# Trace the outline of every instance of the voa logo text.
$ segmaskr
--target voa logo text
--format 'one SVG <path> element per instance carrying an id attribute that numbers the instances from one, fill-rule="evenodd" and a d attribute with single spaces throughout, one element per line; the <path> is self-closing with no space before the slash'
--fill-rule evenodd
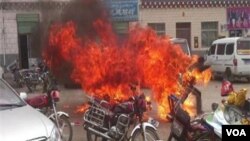
<path id="1" fill-rule="evenodd" d="M 226 132 L 228 136 L 246 136 L 246 133 L 244 129 L 226 129 Z"/>

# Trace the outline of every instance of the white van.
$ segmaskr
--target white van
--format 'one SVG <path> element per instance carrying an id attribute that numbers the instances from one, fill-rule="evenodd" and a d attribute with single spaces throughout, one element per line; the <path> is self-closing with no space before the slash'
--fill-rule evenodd
<path id="1" fill-rule="evenodd" d="M 212 44 L 208 51 L 206 58 L 206 64 L 210 65 L 213 71 L 213 76 L 216 77 L 222 77 L 226 78 L 231 81 L 235 81 L 233 80 L 237 77 L 241 78 L 242 77 L 246 77 L 249 82 L 250 80 L 250 38 L 244 37 L 227 37 L 229 38 L 224 38 L 215 40 Z"/>

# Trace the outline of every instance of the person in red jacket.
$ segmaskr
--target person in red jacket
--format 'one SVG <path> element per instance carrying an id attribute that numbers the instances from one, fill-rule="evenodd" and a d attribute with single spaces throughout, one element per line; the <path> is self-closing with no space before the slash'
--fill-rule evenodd
<path id="1" fill-rule="evenodd" d="M 234 89 L 232 83 L 226 79 L 223 79 L 221 87 L 221 96 L 228 96 L 230 92 L 234 91 Z"/>

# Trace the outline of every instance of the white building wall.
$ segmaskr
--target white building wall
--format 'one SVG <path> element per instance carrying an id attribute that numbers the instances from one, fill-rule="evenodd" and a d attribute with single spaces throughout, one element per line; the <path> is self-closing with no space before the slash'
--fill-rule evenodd
<path id="1" fill-rule="evenodd" d="M 18 30 L 16 16 L 18 14 L 38 14 L 41 12 L 37 11 L 4 11 L 6 12 L 2 12 L 0 16 L 1 22 L 0 21 L 1 32 L 0 49 L 0 54 L 18 54 Z"/>
<path id="2" fill-rule="evenodd" d="M 173 8 L 169 9 L 165 8 L 167 9 L 140 9 L 140 13 L 139 22 L 146 27 L 147 23 L 156 23 L 161 22 L 165 23 L 166 27 L 166 35 L 170 36 L 171 37 L 175 37 L 176 35 L 176 23 L 179 22 L 190 22 L 191 24 L 191 44 L 192 50 L 205 50 L 208 48 L 201 47 L 201 23 L 204 22 L 214 21 L 218 21 L 218 26 L 219 36 L 227 36 L 229 32 L 225 31 L 222 31 L 221 26 L 226 24 L 226 19 L 227 17 L 226 12 L 226 8 L 181 8 L 183 9 Z M 199 44 L 198 48 L 193 48 L 194 44 L 194 37 L 198 37 L 198 40 Z"/>
<path id="3" fill-rule="evenodd" d="M 8 12 L 6 13 L 2 13 L 1 18 L 2 21 L 1 22 L 2 31 L 1 36 L 1 49 L 0 53 L 3 54 L 3 53 L 8 54 L 17 54 L 18 52 L 18 45 L 17 30 L 16 13 L 14 12 Z"/>
<path id="4" fill-rule="evenodd" d="M 19 57 L 18 56 L 19 52 L 18 43 L 18 29 L 16 17 L 17 14 L 39 14 L 40 16 L 40 22 L 41 20 L 41 11 L 38 10 L 40 9 L 35 10 L 29 9 L 25 9 L 25 6 L 22 5 L 21 8 L 22 6 L 23 10 L 3 9 L 1 7 L 0 12 L 0 66 L 3 65 L 5 65 L 9 63 L 8 59 L 13 60 L 13 56 Z M 4 3 L 19 2 L 17 3 L 28 2 L 52 2 L 50 1 L 59 2 L 67 2 L 72 0 L 1 0 L 0 3 L 0 4 Z"/>

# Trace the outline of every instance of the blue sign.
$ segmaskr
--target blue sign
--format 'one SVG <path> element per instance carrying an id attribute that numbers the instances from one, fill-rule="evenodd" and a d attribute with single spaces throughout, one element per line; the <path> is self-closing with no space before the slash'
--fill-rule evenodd
<path id="1" fill-rule="evenodd" d="M 136 0 L 123 0 L 125 1 L 118 0 L 114 1 L 109 0 L 107 4 L 108 8 L 110 9 L 110 13 L 113 21 L 137 21 L 138 19 L 138 1 Z"/>

